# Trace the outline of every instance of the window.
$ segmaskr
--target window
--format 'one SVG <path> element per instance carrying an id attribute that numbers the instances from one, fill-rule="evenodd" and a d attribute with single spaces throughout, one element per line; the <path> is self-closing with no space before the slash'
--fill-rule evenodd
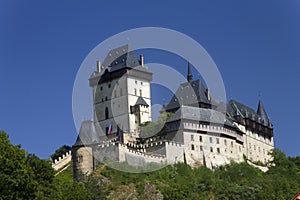
<path id="1" fill-rule="evenodd" d="M 137 93 L 137 89 L 134 89 L 134 94 L 136 97 Z"/>
<path id="2" fill-rule="evenodd" d="M 213 152 L 213 147 L 210 147 L 210 152 Z"/>
<path id="3" fill-rule="evenodd" d="M 109 114 L 108 107 L 106 107 L 105 110 L 105 119 L 108 119 L 109 118 Z"/>
<path id="4" fill-rule="evenodd" d="M 142 90 L 140 88 L 139 93 L 140 91 L 140 96 L 142 96 Z"/>
<path id="5" fill-rule="evenodd" d="M 213 139 L 212 141 L 212 137 L 209 138 L 210 143 L 212 143 Z"/>
<path id="6" fill-rule="evenodd" d="M 109 100 L 108 99 L 107 95 L 105 98 L 105 101 Z"/>
<path id="7" fill-rule="evenodd" d="M 135 84 L 137 84 L 137 80 L 135 80 Z"/>
<path id="8" fill-rule="evenodd" d="M 82 163 L 83 161 L 83 156 L 81 155 L 79 155 L 77 159 L 78 164 L 79 163 Z"/>
<path id="9" fill-rule="evenodd" d="M 202 142 L 202 136 L 199 136 L 199 141 Z"/>
<path id="10" fill-rule="evenodd" d="M 220 153 L 220 148 L 217 148 L 217 153 Z"/>
<path id="11" fill-rule="evenodd" d="M 231 147 L 233 147 L 233 141 L 231 141 Z"/>
<path id="12" fill-rule="evenodd" d="M 225 146 L 227 146 L 227 140 L 225 138 L 224 141 Z"/>
<path id="13" fill-rule="evenodd" d="M 194 135 L 191 135 L 191 141 L 194 141 Z"/>
<path id="14" fill-rule="evenodd" d="M 216 138 L 216 143 L 219 144 L 219 138 Z"/>
<path id="15" fill-rule="evenodd" d="M 108 87 L 109 88 L 111 88 L 111 84 L 109 82 Z"/>
<path id="16" fill-rule="evenodd" d="M 100 88 L 101 92 L 103 89 L 102 85 Z"/>
<path id="17" fill-rule="evenodd" d="M 143 85 L 143 82 L 141 82 L 141 85 Z"/>
<path id="18" fill-rule="evenodd" d="M 204 146 L 200 145 L 200 151 L 203 151 L 203 147 Z"/>
<path id="19" fill-rule="evenodd" d="M 193 143 L 191 146 L 191 150 L 194 150 L 195 148 Z"/>

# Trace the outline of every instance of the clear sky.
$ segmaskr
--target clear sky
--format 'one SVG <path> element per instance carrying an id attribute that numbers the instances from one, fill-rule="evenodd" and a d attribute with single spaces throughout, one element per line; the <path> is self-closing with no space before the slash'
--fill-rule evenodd
<path id="1" fill-rule="evenodd" d="M 11 141 L 15 144 L 20 144 L 31 153 L 34 153 L 43 158 L 48 158 L 56 149 L 64 144 L 72 145 L 75 141 L 77 135 L 72 116 L 72 90 L 76 74 L 83 60 L 94 47 L 110 36 L 129 29 L 150 26 L 169 28 L 184 33 L 199 42 L 215 61 L 222 75 L 226 89 L 228 99 L 233 98 L 251 107 L 256 110 L 260 94 L 266 110 L 274 126 L 275 134 L 275 146 L 290 156 L 300 155 L 299 107 L 300 97 L 299 87 L 300 65 L 300 0 L 262 0 L 240 1 L 235 0 L 205 1 L 98 1 L 53 1 L 30 1 L 0 0 L 0 128 L 10 134 Z M 152 63 L 151 57 L 156 63 L 168 59 L 170 55 L 154 57 L 145 55 L 145 60 Z M 185 65 L 184 61 L 180 63 L 170 62 L 174 67 Z M 162 94 L 154 94 L 157 99 Z"/>

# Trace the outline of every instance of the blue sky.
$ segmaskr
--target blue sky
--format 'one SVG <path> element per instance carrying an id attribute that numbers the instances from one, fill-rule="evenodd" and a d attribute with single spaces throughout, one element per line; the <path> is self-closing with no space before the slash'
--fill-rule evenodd
<path id="1" fill-rule="evenodd" d="M 219 68 L 225 85 L 228 99 L 233 98 L 255 109 L 257 108 L 259 93 L 275 129 L 275 146 L 291 156 L 300 155 L 299 142 L 300 138 L 299 123 L 299 111 L 298 102 L 300 102 L 299 84 L 300 66 L 300 0 L 277 0 L 263 1 L 259 0 L 245 1 L 165 1 L 68 1 L 27 1 L 1 0 L 0 6 L 0 128 L 10 134 L 11 141 L 15 144 L 20 144 L 31 153 L 34 153 L 45 159 L 63 144 L 73 145 L 77 135 L 72 114 L 72 93 L 74 80 L 81 63 L 90 51 L 102 41 L 113 35 L 126 30 L 134 28 L 151 26 L 168 28 L 184 33 L 199 42 L 211 56 Z M 150 54 L 148 58 L 145 54 L 146 62 L 163 62 L 178 68 L 185 67 L 186 63 L 170 61 L 171 56 L 167 54 Z M 161 98 L 161 93 L 152 98 Z"/>

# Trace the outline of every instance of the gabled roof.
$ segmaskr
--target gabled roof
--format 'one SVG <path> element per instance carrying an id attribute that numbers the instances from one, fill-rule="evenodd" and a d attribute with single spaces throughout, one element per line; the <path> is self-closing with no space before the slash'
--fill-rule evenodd
<path id="1" fill-rule="evenodd" d="M 199 102 L 211 105 L 211 101 L 208 99 L 207 94 L 207 89 L 202 83 L 200 80 L 193 80 L 195 81 L 190 80 L 190 82 L 182 83 L 177 90 L 175 94 L 172 98 L 170 102 L 166 105 L 166 111 L 181 107 L 179 106 L 181 105 L 198 106 L 199 104 L 198 105 Z"/>
<path id="2" fill-rule="evenodd" d="M 149 107 L 147 106 L 149 106 L 146 101 L 145 101 L 143 97 L 140 97 L 136 100 L 138 101 L 134 104 L 137 105 L 141 105 Z"/>

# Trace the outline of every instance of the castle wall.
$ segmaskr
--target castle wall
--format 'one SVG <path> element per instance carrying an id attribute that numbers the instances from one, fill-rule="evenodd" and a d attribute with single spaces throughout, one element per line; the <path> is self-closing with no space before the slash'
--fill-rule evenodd
<path id="1" fill-rule="evenodd" d="M 274 144 L 273 137 L 271 139 L 264 136 L 256 132 L 251 131 L 246 129 L 245 126 L 236 123 L 236 124 L 240 130 L 244 133 L 243 137 L 244 143 L 243 148 L 243 152 L 247 157 L 250 161 L 255 162 L 260 161 L 264 163 L 267 163 L 271 158 L 271 156 L 267 154 L 274 148 Z"/>
<path id="2" fill-rule="evenodd" d="M 106 159 L 106 161 L 119 161 L 119 149 L 117 144 L 115 143 L 110 143 L 106 144 L 103 144 L 97 145 L 93 148 L 94 150 L 94 157 L 95 167 L 99 165 L 100 163 L 104 163 Z"/>
<path id="3" fill-rule="evenodd" d="M 194 166 L 205 165 L 210 168 L 213 168 L 217 166 L 223 165 L 232 161 L 239 162 L 243 161 L 243 137 L 233 130 L 221 126 L 217 126 L 212 124 L 201 124 L 194 122 L 184 122 L 182 124 L 185 131 L 183 131 L 183 138 L 185 146 L 184 152 L 185 150 L 186 161 L 188 165 Z"/>
<path id="4" fill-rule="evenodd" d="M 178 143 L 170 142 L 166 142 L 165 144 L 166 152 L 166 156 L 167 164 L 174 164 L 180 162 L 184 163 L 184 145 Z"/>

